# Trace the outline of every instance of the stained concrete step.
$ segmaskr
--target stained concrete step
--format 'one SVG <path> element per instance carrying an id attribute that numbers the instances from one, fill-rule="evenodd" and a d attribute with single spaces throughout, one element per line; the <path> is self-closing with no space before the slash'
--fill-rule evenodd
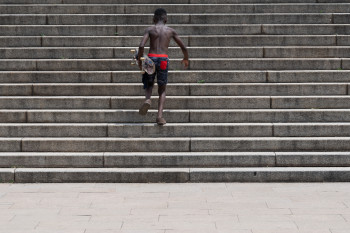
<path id="1" fill-rule="evenodd" d="M 211 0 L 173 0 L 169 1 L 159 0 L 146 0 L 148 1 L 140 0 L 18 0 L 14 1 L 6 0 L 0 0 L 0 4 L 163 4 L 167 3 L 176 4 L 211 4 L 214 2 Z M 215 0 L 214 4 L 215 3 L 219 4 L 254 3 L 338 3 L 347 2 L 347 0 L 286 0 L 288 1 L 280 0 L 221 0 Z"/>
<path id="2" fill-rule="evenodd" d="M 207 96 L 203 97 L 199 96 L 176 96 L 178 97 L 169 96 L 167 99 L 166 108 L 169 109 L 251 109 L 264 109 L 268 108 L 279 109 L 328 109 L 345 109 L 350 108 L 350 102 L 348 102 L 350 96 L 270 96 L 214 96 Z M 144 97 L 111 97 L 111 104 L 112 108 L 121 109 L 138 109 Z M 157 108 L 157 99 L 155 96 L 151 108 L 153 109 Z M 1 105 L 6 97 L 2 97 L 0 100 Z M 22 105 L 17 105 L 18 109 Z M 31 97 L 26 97 L 30 99 Z"/>
<path id="3" fill-rule="evenodd" d="M 97 152 L 93 153 L 85 152 L 76 153 L 44 152 L 2 152 L 0 155 L 0 168 L 7 168 L 13 167 L 20 168 L 74 168 L 72 167 L 81 168 L 124 168 L 161 167 L 165 168 L 170 167 L 258 167 L 301 167 L 305 166 L 320 167 L 341 167 L 350 166 L 350 152 L 118 152 Z"/>
<path id="4" fill-rule="evenodd" d="M 25 48 L 0 48 L 0 58 L 3 59 L 98 59 L 121 58 L 128 58 L 131 60 L 132 54 L 130 50 L 136 47 L 107 47 L 103 48 L 97 47 L 84 47 L 80 48 L 68 47 L 54 47 L 50 48 L 46 47 L 40 48 L 35 48 L 27 47 Z M 188 51 L 192 58 L 262 58 L 264 54 L 263 47 L 246 47 L 242 48 L 240 47 L 188 47 Z M 314 51 L 320 55 L 315 57 L 340 57 L 350 56 L 348 54 L 350 47 L 341 47 L 339 48 L 315 48 Z M 273 57 L 273 54 L 281 54 L 281 56 L 286 57 L 288 53 L 293 54 L 299 51 L 296 47 L 295 51 L 291 49 L 284 51 L 280 51 L 277 49 L 266 49 L 268 56 Z M 180 48 L 170 47 L 168 55 L 173 58 L 183 58 L 183 54 Z M 305 48 L 306 52 L 313 53 L 312 49 Z M 145 51 L 146 55 L 148 52 L 148 46 Z"/>
<path id="5" fill-rule="evenodd" d="M 262 83 L 258 84 L 248 83 L 224 83 L 220 84 L 212 83 L 182 84 L 167 84 L 167 94 L 173 96 L 262 96 L 266 95 L 275 96 L 279 96 L 326 95 L 348 95 L 350 87 L 347 83 L 287 83 L 283 84 L 277 83 Z M 0 94 L 3 96 L 58 96 L 144 96 L 143 84 L 121 84 L 113 83 L 105 84 L 101 83 L 85 84 L 62 84 L 0 84 Z M 153 88 L 153 95 L 157 95 L 157 88 Z"/>
<path id="6" fill-rule="evenodd" d="M 169 24 L 169 26 L 175 29 L 179 35 L 185 36 L 188 35 L 241 35 L 278 35 L 283 36 L 292 35 L 303 35 L 307 36 L 316 35 L 350 35 L 350 24 L 299 24 Z M 140 36 L 142 33 L 149 25 L 144 24 L 142 25 L 0 25 L 0 36 L 43 36 L 43 42 L 47 41 L 46 44 L 57 44 L 49 38 L 45 38 L 45 36 L 119 36 Z M 339 45 L 349 45 L 348 40 L 343 40 L 340 36 Z M 239 43 L 245 43 L 243 40 Z M 10 42 L 14 44 L 16 42 Z M 37 41 L 35 44 L 39 44 Z"/>
<path id="7" fill-rule="evenodd" d="M 349 182 L 350 169 L 342 167 L 326 168 L 319 167 L 311 168 L 304 168 L 300 167 L 290 168 L 264 168 L 255 167 L 251 168 L 32 168 L 0 169 L 1 182 L 26 183 L 44 183 L 48 182 L 63 183 L 109 182 L 114 183 L 118 183 L 129 182 L 127 183 L 170 182 L 174 183 L 183 182 Z"/>
<path id="8" fill-rule="evenodd" d="M 278 151 L 285 152 L 290 151 L 297 152 L 310 151 L 308 152 L 325 151 L 349 151 L 350 147 L 350 137 L 193 137 L 189 137 L 133 138 L 97 137 L 99 138 L 73 137 L 56 138 L 46 137 L 33 137 L 9 138 L 0 138 L 0 152 L 98 152 L 102 151 L 107 152 L 271 152 Z"/>
<path id="9" fill-rule="evenodd" d="M 350 58 L 350 46 L 286 46 L 280 47 L 276 46 L 272 47 L 260 47 L 188 47 L 188 51 L 192 58 L 275 58 Z M 78 48 L 72 47 L 41 47 L 39 48 L 27 47 L 25 48 L 0 48 L 0 58 L 3 59 L 97 59 L 120 58 L 130 58 L 131 54 L 130 50 L 136 48 L 132 47 L 107 47 L 103 48 L 97 47 L 82 47 Z M 168 55 L 173 58 L 183 58 L 183 53 L 178 47 L 169 47 L 169 51 Z M 148 47 L 146 47 L 145 54 L 148 54 Z"/>
<path id="10" fill-rule="evenodd" d="M 41 47 L 41 37 L 48 36 L 115 36 L 117 32 L 117 27 L 114 25 L 53 25 L 0 25 L 0 36 L 15 36 L 16 39 L 19 36 L 39 36 L 36 38 L 28 38 L 28 41 L 26 42 L 26 38 L 19 37 L 17 42 L 10 38 L 5 38 L 0 40 L 0 41 L 6 41 L 1 44 L 10 44 L 15 45 L 17 44 L 25 46 L 31 46 L 31 43 Z M 29 42 L 32 41 L 32 43 Z"/>
<path id="11" fill-rule="evenodd" d="M 0 71 L 0 83 L 112 83 L 141 83 L 141 75 L 139 71 L 133 71 L 69 71 Z M 221 83 L 240 82 L 257 83 L 266 82 L 267 73 L 264 71 L 211 71 L 169 71 L 168 76 L 169 83 Z M 349 71 L 323 71 L 326 73 L 317 73 L 306 71 L 304 76 L 323 77 L 318 80 L 327 81 L 326 78 L 331 82 L 336 81 L 350 82 Z M 284 77 L 288 81 L 292 80 L 292 77 L 289 79 L 276 72 L 276 79 L 278 76 L 281 81 Z M 271 74 L 271 76 L 271 82 L 273 79 Z"/>
<path id="12" fill-rule="evenodd" d="M 350 123 L 272 123 L 191 123 L 186 123 L 168 124 L 164 127 L 159 127 L 155 124 L 108 124 L 108 136 L 113 137 L 233 137 L 312 137 L 346 137 L 350 136 Z M 10 136 L 17 137 L 21 135 L 21 133 L 17 133 L 11 134 L 11 129 L 7 129 L 5 124 L 1 124 L 0 128 L 3 128 L 4 134 Z M 14 125 L 13 127 L 19 130 L 22 126 L 21 124 L 18 128 Z"/>
<path id="13" fill-rule="evenodd" d="M 214 46 L 218 47 L 241 46 L 313 46 L 346 46 L 350 45 L 350 36 L 324 35 L 271 35 L 206 35 L 193 35 L 191 36 L 182 36 L 180 37 L 186 46 L 190 45 L 194 47 L 205 46 L 205 47 Z M 140 36 L 29 36 L 0 36 L 0 46 L 3 47 L 101 47 L 136 47 L 143 38 Z M 177 47 L 176 43 L 172 39 L 169 46 Z"/>
<path id="14" fill-rule="evenodd" d="M 282 122 L 286 123 L 301 122 L 310 123 L 325 122 L 350 122 L 350 109 L 223 109 L 213 110 L 207 109 L 169 110 L 165 109 L 163 115 L 169 123 L 274 123 Z M 76 109 L 68 110 L 70 109 L 58 110 L 49 109 L 39 110 L 29 110 L 21 109 L 17 110 L 9 109 L 0 110 L 0 122 L 5 123 L 96 123 L 154 123 L 157 116 L 157 110 L 149 110 L 146 116 L 140 116 L 137 110 L 122 110 L 94 109 L 88 110 Z"/>
<path id="15" fill-rule="evenodd" d="M 350 35 L 350 24 L 328 24 L 316 23 L 311 25 L 306 23 L 300 22 L 297 24 L 279 24 L 275 21 L 271 24 L 251 24 L 247 23 L 243 24 L 239 24 L 235 21 L 231 21 L 230 24 L 202 24 L 168 25 L 175 29 L 180 35 L 252 35 L 256 34 L 275 35 Z M 141 30 L 142 32 L 147 25 L 117 25 L 117 32 L 119 36 L 139 36 Z"/>
<path id="16" fill-rule="evenodd" d="M 247 153 L 239 152 L 223 152 L 219 153 L 203 152 L 165 152 L 161 153 L 153 152 L 133 152 L 107 153 L 103 152 L 87 153 L 64 153 L 42 152 L 5 152 L 0 154 L 0 167 L 5 168 L 15 167 L 18 168 L 50 168 L 65 167 L 67 168 L 78 167 L 82 168 L 115 167 L 125 168 L 130 167 L 204 167 L 215 167 L 219 166 L 226 167 L 240 167 L 267 166 L 271 167 L 275 166 L 276 156 L 274 152 Z M 332 161 L 335 166 L 340 162 L 346 162 L 350 153 L 343 153 L 335 152 L 328 155 L 315 156 L 309 155 L 309 158 L 313 158 L 314 163 L 320 164 L 327 158 Z M 281 158 L 286 157 L 289 163 L 287 155 Z M 298 156 L 302 159 L 304 157 Z"/>
<path id="17" fill-rule="evenodd" d="M 325 4 L 317 3 L 310 3 L 306 4 L 228 4 L 160 4 L 162 5 L 146 4 L 139 5 L 131 4 L 61 4 L 50 4 L 22 5 L 9 4 L 7 5 L 0 5 L 0 14 L 122 14 L 149 13 L 154 11 L 158 7 L 164 8 L 171 13 L 253 13 L 331 13 L 346 13 L 350 12 L 350 4 L 341 3 L 335 4 L 329 3 Z"/>
<path id="18" fill-rule="evenodd" d="M 172 24 L 228 24 L 234 22 L 237 24 L 293 24 L 329 24 L 333 23 L 346 24 L 350 23 L 349 14 L 341 13 L 337 14 L 325 13 L 270 13 L 266 14 L 168 14 L 168 22 Z M 69 14 L 47 14 L 2 14 L 0 17 L 0 24 L 5 25 L 82 25 L 86 24 L 93 25 L 104 25 L 127 24 L 144 24 L 146 21 L 152 23 L 153 14 Z"/>
<path id="19" fill-rule="evenodd" d="M 342 69 L 346 70 L 350 69 L 350 59 L 344 58 L 343 59 L 337 58 L 210 58 L 206 59 L 194 58 L 190 60 L 189 70 L 194 70 L 338 70 Z M 0 59 L 0 70 L 3 71 L 83 71 L 117 71 L 135 70 L 139 69 L 135 66 L 130 65 L 130 59 Z M 182 70 L 184 69 L 181 63 L 181 59 L 170 59 L 169 66 L 169 70 Z"/>
<path id="20" fill-rule="evenodd" d="M 166 109 L 271 109 L 269 108 L 278 109 L 345 109 L 350 108 L 349 96 L 261 96 L 167 96 Z M 12 96 L 10 97 L 0 97 L 0 108 L 5 109 L 138 109 L 143 102 L 144 96 L 132 96 L 128 97 L 122 96 L 116 96 L 112 97 L 104 96 L 67 96 L 51 97 L 53 96 L 39 97 Z M 153 97 L 151 109 L 157 109 L 157 97 Z"/>
<path id="21" fill-rule="evenodd" d="M 177 123 L 168 124 L 164 127 L 160 127 L 155 124 L 82 124 L 33 124 L 28 123 L 24 124 L 0 124 L 0 137 L 95 137 L 144 137 L 204 137 L 228 137 L 232 136 L 239 137 L 273 137 L 273 124 L 251 123 L 247 124 L 243 123 L 234 124 L 230 123 L 219 123 L 215 124 L 211 123 L 206 124 L 202 123 L 198 124 L 188 123 L 183 124 Z M 332 129 L 327 125 L 314 126 L 313 130 L 316 132 L 329 130 L 329 136 L 349 136 L 350 133 L 339 133 L 340 130 L 348 130 L 349 125 L 343 124 L 336 124 Z M 295 134 L 295 130 L 292 126 L 286 126 L 285 130 L 289 131 Z M 279 130 L 283 131 L 282 126 L 276 129 L 276 134 L 279 134 Z M 306 125 L 304 135 L 308 135 L 308 125 Z M 297 125 L 296 130 L 300 130 Z"/>
<path id="22" fill-rule="evenodd" d="M 344 70 L 303 70 L 299 71 L 295 70 L 275 71 L 233 71 L 227 70 L 221 71 L 219 70 L 215 71 L 208 70 L 204 71 L 169 71 L 168 76 L 169 83 L 200 83 L 204 84 L 211 83 L 290 83 L 306 83 L 311 82 L 315 83 L 326 82 L 330 83 L 343 82 L 350 82 L 350 71 Z M 0 83 L 86 83 L 141 83 L 140 74 L 138 71 L 0 71 Z"/>

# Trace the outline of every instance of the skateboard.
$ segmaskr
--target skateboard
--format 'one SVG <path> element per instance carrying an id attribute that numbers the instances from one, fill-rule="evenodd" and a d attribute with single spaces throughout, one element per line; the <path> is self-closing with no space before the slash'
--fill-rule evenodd
<path id="1" fill-rule="evenodd" d="M 141 73 L 144 74 L 145 72 L 150 75 L 154 74 L 155 72 L 155 65 L 153 61 L 146 55 L 140 58 L 140 59 L 142 63 L 142 69 Z M 132 59 L 131 65 L 138 65 L 138 50 L 136 49 L 134 49 L 130 51 L 133 54 Z"/>

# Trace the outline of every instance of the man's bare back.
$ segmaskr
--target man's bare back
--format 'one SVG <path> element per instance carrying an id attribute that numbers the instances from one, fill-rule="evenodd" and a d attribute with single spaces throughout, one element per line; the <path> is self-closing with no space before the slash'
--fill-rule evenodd
<path id="1" fill-rule="evenodd" d="M 144 52 L 144 46 L 150 38 L 150 46 L 149 53 L 154 54 L 168 54 L 168 49 L 171 39 L 174 39 L 179 46 L 182 50 L 184 57 L 182 64 L 187 68 L 189 63 L 188 60 L 188 53 L 186 47 L 181 40 L 175 30 L 165 25 L 166 20 L 155 22 L 155 25 L 150 27 L 146 29 L 142 40 L 139 47 L 139 52 L 138 57 L 141 58 Z"/>

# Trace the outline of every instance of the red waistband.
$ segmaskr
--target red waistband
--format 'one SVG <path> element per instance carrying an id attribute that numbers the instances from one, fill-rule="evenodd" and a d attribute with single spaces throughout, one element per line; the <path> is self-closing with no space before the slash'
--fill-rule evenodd
<path id="1" fill-rule="evenodd" d="M 168 57 L 168 55 L 164 54 L 153 54 L 149 53 L 148 56 L 149 57 Z"/>

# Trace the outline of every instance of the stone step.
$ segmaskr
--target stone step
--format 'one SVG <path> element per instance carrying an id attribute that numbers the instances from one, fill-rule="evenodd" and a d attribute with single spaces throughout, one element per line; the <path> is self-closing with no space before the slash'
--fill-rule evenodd
<path id="1" fill-rule="evenodd" d="M 284 71 L 231 71 L 227 70 L 223 71 L 209 71 L 169 71 L 168 76 L 169 83 L 200 83 L 204 84 L 209 83 L 292 83 L 306 83 L 311 82 L 315 83 L 326 82 L 350 82 L 350 71 L 344 70 L 303 70 L 299 71 L 295 70 L 291 71 L 286 70 Z M 0 83 L 86 83 L 141 83 L 140 73 L 136 71 L 54 71 L 0 71 Z"/>
<path id="2" fill-rule="evenodd" d="M 207 47 L 212 46 L 222 47 L 237 46 L 243 47 L 248 46 L 350 46 L 350 36 L 345 35 L 341 36 L 333 35 L 315 35 L 311 36 L 307 35 L 224 35 L 209 35 L 205 36 L 201 35 L 197 36 L 193 35 L 194 36 L 182 36 L 180 37 L 186 46 L 191 46 L 196 47 L 203 46 Z M 61 36 L 27 36 L 0 36 L 0 46 L 5 47 L 85 47 L 136 47 L 143 38 L 140 36 Z M 172 39 L 169 46 L 173 47 L 177 47 L 176 43 Z"/>
<path id="3" fill-rule="evenodd" d="M 275 166 L 276 156 L 274 152 L 264 152 L 256 153 L 252 152 L 248 153 L 230 152 L 213 153 L 209 152 L 202 153 L 192 152 L 165 152 L 161 153 L 153 152 L 152 153 L 146 152 L 106 153 L 102 152 L 88 153 L 75 153 L 25 152 L 5 152 L 0 154 L 0 167 L 7 168 L 11 167 L 22 168 L 36 168 L 75 167 L 86 168 L 111 167 L 109 168 L 118 167 L 122 168 L 131 167 L 215 167 L 219 166 L 226 167 L 240 167 L 267 166 L 271 167 Z M 340 162 L 347 162 L 348 153 L 334 152 L 328 156 L 321 154 L 317 157 L 309 155 L 310 158 L 318 158 L 312 160 L 321 166 L 323 161 L 327 157 L 333 162 L 334 166 Z"/>
<path id="4" fill-rule="evenodd" d="M 180 84 L 167 84 L 167 94 L 173 96 L 262 96 L 266 95 L 275 96 L 299 96 L 306 95 L 310 96 L 315 95 L 347 95 L 350 90 L 350 86 L 346 83 L 287 83 L 283 84 L 277 83 L 261 83 L 257 84 L 251 83 L 224 83 L 220 84 L 212 83 Z M 105 84 L 101 83 L 85 84 L 68 84 L 53 84 L 0 84 L 0 92 L 2 96 L 144 96 L 143 84 L 122 84 L 113 83 Z M 153 95 L 157 95 L 157 88 L 153 88 Z"/>
<path id="5" fill-rule="evenodd" d="M 95 137 L 120 137 L 124 138 L 129 137 L 165 137 L 163 138 L 172 137 L 228 137 L 232 136 L 239 137 L 270 137 L 274 136 L 272 132 L 273 128 L 272 124 L 257 123 L 243 124 L 221 123 L 215 124 L 211 123 L 205 124 L 206 123 L 195 124 L 191 123 L 179 124 L 181 123 L 168 124 L 164 127 L 160 127 L 155 124 L 96 124 L 31 124 L 27 123 L 25 124 L 0 124 L 0 137 Z M 328 137 L 337 134 L 344 136 L 349 136 L 349 133 L 340 133 L 339 130 L 348 130 L 349 125 L 334 125 L 333 130 L 328 128 L 333 127 L 328 125 L 311 128 L 315 131 L 330 130 Z M 294 132 L 294 128 L 290 126 L 286 126 L 284 130 L 288 130 L 285 134 L 289 131 Z M 307 135 L 307 127 L 306 125 L 304 134 Z M 297 125 L 295 130 L 300 130 Z M 278 132 L 280 127 L 276 127 Z"/>
<path id="6" fill-rule="evenodd" d="M 221 24 L 217 25 L 211 24 L 199 24 L 195 25 L 191 24 L 187 25 L 169 25 L 177 31 L 181 35 L 252 35 L 256 34 L 275 35 L 350 35 L 350 24 L 324 24 L 318 23 L 312 25 L 301 22 L 294 24 L 279 24 L 275 21 L 271 24 L 261 23 L 263 24 L 239 24 L 235 21 L 231 21 L 230 24 Z M 119 36 L 140 36 L 140 34 L 146 27 L 146 25 L 117 25 L 117 32 Z"/>
<path id="7" fill-rule="evenodd" d="M 227 97 L 221 96 L 176 96 L 178 97 L 168 96 L 166 106 L 167 109 L 252 109 L 267 109 L 265 108 L 281 109 L 346 109 L 350 107 L 350 102 L 348 102 L 350 96 L 270 96 L 225 96 Z M 144 97 L 111 97 L 111 105 L 113 109 L 138 109 Z M 156 110 L 157 106 L 156 97 L 154 97 L 151 108 Z M 2 104 L 6 97 L 0 98 L 0 103 Z M 21 107 L 19 104 L 17 108 Z M 32 98 L 31 96 L 26 98 Z"/>
<path id="8" fill-rule="evenodd" d="M 188 51 L 192 58 L 275 58 L 350 58 L 350 46 L 289 46 L 277 47 L 279 46 L 270 47 L 264 46 L 266 47 L 187 47 Z M 83 47 L 79 48 L 71 47 L 43 47 L 37 48 L 27 47 L 25 48 L 0 48 L 0 58 L 3 59 L 100 59 L 119 58 L 126 59 L 132 57 L 131 49 L 136 49 L 133 47 L 107 47 L 103 48 L 97 47 Z M 169 47 L 169 57 L 174 58 L 183 58 L 183 54 L 180 48 L 174 47 Z M 145 54 L 148 54 L 148 47 L 146 47 Z"/>
<path id="9" fill-rule="evenodd" d="M 192 35 L 212 36 L 221 35 L 237 35 L 241 36 L 256 35 L 285 36 L 292 35 L 299 36 L 303 35 L 305 36 L 330 35 L 334 37 L 336 34 L 339 39 L 338 45 L 349 45 L 349 37 L 344 35 L 350 35 L 350 24 L 261 24 L 195 24 L 169 24 L 169 26 L 175 29 L 181 36 Z M 79 36 L 110 36 L 110 42 L 103 42 L 109 44 L 114 42 L 123 44 L 118 39 L 114 39 L 113 36 L 140 36 L 149 25 L 0 25 L 0 36 L 39 36 L 30 40 L 35 40 L 34 42 L 25 44 L 25 38 L 19 38 L 19 42 L 12 41 L 11 38 L 2 38 L 6 43 L 15 45 L 18 44 L 40 46 L 42 38 L 44 46 L 57 46 L 65 43 L 66 38 L 51 38 L 45 36 L 66 36 L 70 37 Z M 76 45 L 70 40 L 67 45 Z M 244 40 L 240 41 L 238 38 L 239 43 L 245 44 Z M 123 41 L 128 46 L 130 46 L 129 42 Z M 83 40 L 81 37 L 75 40 Z M 332 39 L 332 44 L 336 41 Z M 215 40 L 210 40 L 216 44 Z M 117 46 L 123 46 L 118 43 Z"/>
<path id="10" fill-rule="evenodd" d="M 70 37 L 79 36 L 115 36 L 117 32 L 116 29 L 118 28 L 114 25 L 53 25 L 0 25 L 0 36 L 13 36 L 18 37 L 17 41 L 13 41 L 13 38 L 0 38 L 1 44 L 17 46 L 41 46 L 42 40 L 46 40 L 45 36 L 72 36 Z M 37 36 L 32 38 L 20 37 L 22 36 Z"/>
<path id="11" fill-rule="evenodd" d="M 221 4 L 231 4 L 254 3 L 258 4 L 263 3 L 347 3 L 347 0 L 286 0 L 227 0 L 169 0 L 146 0 L 148 1 L 140 0 L 15 0 L 17 1 L 9 0 L 0 0 L 0 4 L 214 4 L 212 3 Z"/>
<path id="12" fill-rule="evenodd" d="M 266 14 L 168 14 L 168 22 L 172 24 L 228 24 L 234 22 L 237 24 L 315 24 L 329 24 L 333 23 L 338 24 L 346 24 L 350 23 L 350 19 L 348 20 L 350 14 L 342 13 L 337 14 L 325 13 L 268 13 Z M 47 14 L 2 14 L 0 17 L 0 24 L 3 25 L 88 25 L 105 25 L 128 24 L 143 24 L 146 22 L 152 23 L 153 18 L 153 14 L 79 14 Z"/>
<path id="13" fill-rule="evenodd" d="M 189 70 L 194 70 L 342 70 L 342 69 L 346 70 L 350 69 L 350 59 L 344 58 L 343 59 L 337 58 L 210 58 L 206 59 L 195 58 L 190 60 Z M 0 70 L 3 71 L 115 71 L 138 70 L 137 66 L 130 65 L 131 59 L 0 59 Z M 184 69 L 181 63 L 181 59 L 170 59 L 169 70 L 182 70 Z"/>
<path id="14" fill-rule="evenodd" d="M 5 168 L 15 167 L 20 168 L 83 168 L 143 168 L 161 167 L 165 168 L 170 167 L 257 167 L 300 167 L 304 166 L 321 167 L 338 167 L 350 166 L 350 152 L 162 152 L 98 152 L 92 153 L 86 152 L 77 153 L 43 152 L 2 152 L 0 155 L 0 167 Z"/>
<path id="15" fill-rule="evenodd" d="M 0 152 L 98 152 L 102 151 L 107 152 L 256 152 L 291 151 L 295 152 L 312 151 L 349 151 L 350 147 L 350 137 L 194 137 L 190 137 L 132 138 L 125 138 L 103 137 L 94 138 L 80 137 L 58 137 L 54 138 L 50 137 L 33 137 L 9 138 L 0 138 Z"/>
<path id="16" fill-rule="evenodd" d="M 350 4 L 340 3 L 336 4 L 332 3 L 323 4 L 319 3 L 297 4 L 290 4 L 219 4 L 167 4 L 158 5 L 150 4 L 137 5 L 133 4 L 71 4 L 54 4 L 20 5 L 9 4 L 7 5 L 0 5 L 0 14 L 127 14 L 150 13 L 154 11 L 157 7 L 165 8 L 170 13 L 251 13 L 329 13 L 346 13 L 350 12 Z"/>
<path id="17" fill-rule="evenodd" d="M 276 123 L 272 124 L 264 123 L 187 123 L 178 124 L 167 124 L 163 127 L 159 127 L 155 124 L 112 124 L 108 125 L 108 136 L 113 137 L 233 137 L 310 137 L 350 137 L 350 123 L 344 123 Z M 16 134 L 12 134 L 4 127 L 4 135 L 12 136 L 14 137 L 25 136 L 25 134 L 21 135 L 21 133 Z M 37 136 L 34 133 L 33 136 Z"/>
<path id="18" fill-rule="evenodd" d="M 250 168 L 24 168 L 0 169 L 1 182 L 24 183 L 46 183 L 50 182 L 61 183 L 98 183 L 102 182 L 117 183 L 147 183 L 151 182 L 156 183 L 160 182 L 163 183 L 167 182 L 171 183 L 188 182 L 349 182 L 350 169 L 341 167 L 326 168 L 322 167 L 306 168 L 302 167 L 288 168 L 267 168 L 254 167 Z"/>
<path id="19" fill-rule="evenodd" d="M 289 123 L 294 123 L 304 122 L 308 123 L 327 122 L 350 122 L 350 109 L 223 109 L 213 110 L 207 109 L 169 110 L 165 109 L 163 115 L 168 122 L 177 123 L 276 123 L 280 122 Z M 50 109 L 40 110 L 21 110 L 5 109 L 0 111 L 0 122 L 5 123 L 96 123 L 154 123 L 157 116 L 157 110 L 149 110 L 146 116 L 140 116 L 137 110 L 123 110 L 94 109 L 88 110 L 74 109 L 54 110 Z"/>
<path id="20" fill-rule="evenodd" d="M 88 124 L 75 123 L 73 124 L 58 124 L 54 123 L 50 124 L 36 123 L 38 124 L 28 123 L 23 124 L 3 123 L 0 126 L 0 137 L 97 137 L 120 137 L 125 138 L 132 137 L 136 138 L 143 137 L 229 137 L 233 136 L 236 137 L 350 137 L 350 123 L 169 123 L 162 127 L 157 126 L 155 123 L 135 123 L 113 124 L 100 123 Z"/>
<path id="21" fill-rule="evenodd" d="M 286 130 L 282 135 L 287 136 L 289 131 L 292 137 L 297 132 L 294 132 L 301 129 L 299 125 L 294 127 L 289 125 L 284 127 L 280 126 L 275 127 L 271 124 L 263 123 L 252 123 L 248 124 L 242 123 L 235 124 L 229 123 L 219 123 L 215 124 L 211 123 L 201 123 L 197 124 L 189 123 L 182 124 L 178 123 L 172 123 L 160 128 L 155 124 L 102 124 L 41 124 L 33 124 L 28 123 L 24 124 L 0 124 L 0 137 L 123 137 L 121 138 L 130 137 L 191 137 L 228 137 L 232 136 L 239 137 L 273 137 L 273 127 L 276 131 L 276 137 L 281 131 Z M 330 125 L 325 125 L 312 126 L 305 125 L 305 131 L 302 136 L 307 136 L 309 130 L 317 135 L 318 131 L 322 137 L 321 133 L 328 130 L 329 136 L 349 136 L 349 133 L 338 131 L 345 130 L 348 132 L 349 124 L 338 124 Z"/>
<path id="22" fill-rule="evenodd" d="M 271 109 L 269 108 L 278 109 L 346 109 L 350 107 L 349 96 L 270 96 L 183 96 L 167 96 L 166 109 Z M 78 96 L 38 97 L 13 96 L 9 97 L 0 97 L 0 108 L 3 109 L 138 109 L 144 100 L 144 96 L 116 96 L 112 97 L 104 96 Z M 157 97 L 153 97 L 151 109 L 157 109 Z"/>

